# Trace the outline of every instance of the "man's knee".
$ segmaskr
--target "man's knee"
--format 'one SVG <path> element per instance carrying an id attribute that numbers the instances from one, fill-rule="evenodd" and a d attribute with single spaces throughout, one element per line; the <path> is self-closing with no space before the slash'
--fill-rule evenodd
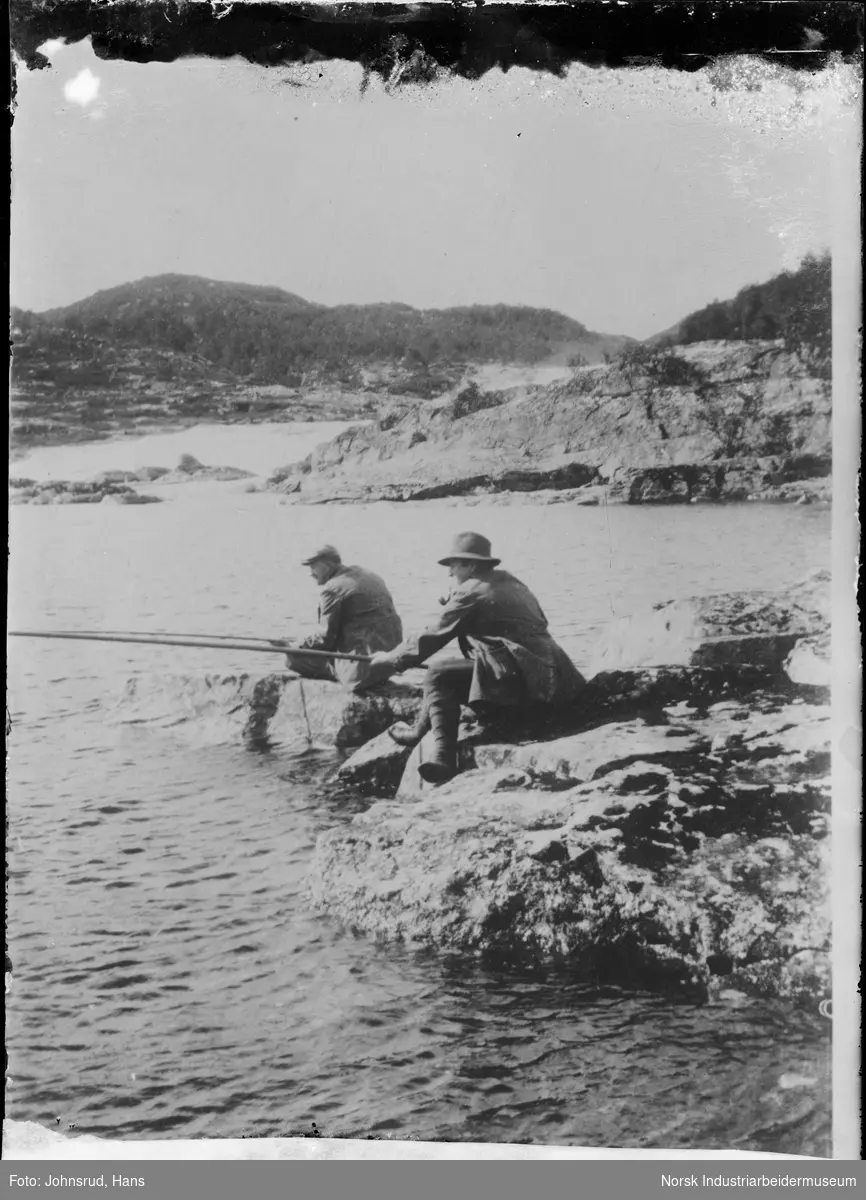
<path id="1" fill-rule="evenodd" d="M 443 662 L 428 664 L 425 677 L 425 686 L 434 685 L 440 680 L 443 674 Z"/>
<path id="2" fill-rule="evenodd" d="M 454 692 L 461 692 L 467 689 L 471 681 L 473 673 L 473 664 L 467 661 L 455 660 L 445 660 L 435 663 L 429 664 L 426 673 L 424 688 L 425 694 L 438 694 Z"/>
<path id="3" fill-rule="evenodd" d="M 331 663 L 325 660 L 305 655 L 301 652 L 286 653 L 286 664 L 287 668 L 303 678 L 335 681 L 336 677 Z"/>

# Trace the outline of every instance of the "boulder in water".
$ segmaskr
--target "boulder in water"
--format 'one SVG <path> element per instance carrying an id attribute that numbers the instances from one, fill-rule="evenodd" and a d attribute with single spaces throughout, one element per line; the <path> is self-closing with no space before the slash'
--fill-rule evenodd
<path id="1" fill-rule="evenodd" d="M 208 466 L 204 465 L 191 455 L 183 454 L 180 459 L 177 467 L 160 475 L 158 480 L 162 484 L 173 484 L 193 482 L 224 482 L 248 478 L 252 478 L 252 472 L 229 466 Z"/>
<path id="2" fill-rule="evenodd" d="M 303 680 L 289 672 L 259 676 L 249 674 L 190 676 L 139 675 L 129 680 L 115 712 L 115 719 L 125 724 L 140 724 L 171 731 L 172 735 L 194 743 L 208 745 L 264 740 L 285 746 L 328 748 L 356 746 L 382 732 L 397 720 L 413 720 L 420 704 L 420 693 L 408 686 L 386 684 L 370 692 L 354 694 L 329 681 Z"/>
<path id="3" fill-rule="evenodd" d="M 127 505 L 139 505 L 157 503 L 161 503 L 163 498 L 129 490 L 124 492 L 114 492 L 106 494 L 101 498 L 100 503 L 106 504 Z"/>
<path id="4" fill-rule="evenodd" d="M 416 690 L 398 683 L 387 683 L 369 691 L 355 693 L 347 692 L 336 684 L 325 681 L 298 679 L 283 689 L 278 706 L 268 724 L 268 738 L 282 742 L 290 731 L 304 730 L 310 745 L 341 748 L 359 746 L 385 731 L 392 723 L 414 719 L 420 706 L 420 695 Z"/>

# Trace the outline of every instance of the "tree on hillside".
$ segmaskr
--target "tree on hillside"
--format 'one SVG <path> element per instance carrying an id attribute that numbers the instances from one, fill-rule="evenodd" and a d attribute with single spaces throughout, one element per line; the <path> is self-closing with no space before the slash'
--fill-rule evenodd
<path id="1" fill-rule="evenodd" d="M 782 340 L 789 351 L 795 354 L 816 373 L 829 377 L 831 354 L 831 261 L 829 252 L 819 256 L 807 255 L 797 270 L 784 272 L 765 283 L 744 288 L 732 300 L 714 303 L 686 317 L 672 340 L 682 343 L 710 340 Z"/>
<path id="2" fill-rule="evenodd" d="M 287 370 L 319 370 L 337 354 L 340 361 L 351 360 L 359 364 L 380 361 L 400 362 L 411 351 L 419 356 L 413 367 L 420 371 L 464 361 L 535 361 L 550 354 L 562 341 L 575 341 L 587 332 L 581 324 L 557 312 L 497 305 L 421 311 L 402 304 L 343 305 L 331 308 L 310 304 L 280 290 L 225 284 L 183 277 L 159 277 L 100 293 L 75 305 L 40 315 L 39 320 L 81 334 L 98 333 L 109 341 L 199 355 L 242 376 L 254 372 L 259 379 L 277 378 Z"/>
<path id="3" fill-rule="evenodd" d="M 799 271 L 803 296 L 801 302 L 791 305 L 782 335 L 787 349 L 795 353 L 821 374 L 829 376 L 831 367 L 832 349 L 832 281 L 831 260 L 829 254 L 822 257 L 807 256 Z"/>

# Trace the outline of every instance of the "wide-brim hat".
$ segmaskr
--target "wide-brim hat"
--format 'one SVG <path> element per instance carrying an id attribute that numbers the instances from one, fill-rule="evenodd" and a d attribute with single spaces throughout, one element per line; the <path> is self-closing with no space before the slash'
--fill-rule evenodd
<path id="1" fill-rule="evenodd" d="M 438 560 L 440 565 L 449 565 L 452 560 L 465 560 L 482 562 L 495 566 L 500 563 L 501 559 L 491 556 L 491 544 L 489 540 L 481 535 L 473 532 L 465 532 L 456 535 L 452 543 L 452 548 L 448 555 Z"/>
<path id="2" fill-rule="evenodd" d="M 339 551 L 332 545 L 326 544 L 319 547 L 306 557 L 301 560 L 301 565 L 308 566 L 318 561 L 327 561 L 337 564 L 341 564 L 341 557 Z"/>

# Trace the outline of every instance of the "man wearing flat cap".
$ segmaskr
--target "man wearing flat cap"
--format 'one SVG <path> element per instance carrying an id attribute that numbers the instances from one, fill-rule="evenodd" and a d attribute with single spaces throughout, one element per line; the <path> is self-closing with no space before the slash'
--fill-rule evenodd
<path id="1" fill-rule="evenodd" d="M 530 704 L 563 704 L 573 700 L 585 682 L 567 655 L 549 634 L 546 617 L 532 591 L 510 573 L 497 569 L 501 560 L 492 556 L 490 542 L 480 534 L 469 532 L 456 535 L 450 553 L 438 561 L 447 568 L 455 585 L 437 622 L 415 638 L 408 639 L 390 651 L 374 655 L 373 666 L 398 672 L 419 665 L 456 637 L 465 657 L 431 663 L 426 673 L 423 710 L 414 728 L 400 723 L 389 731 L 399 744 L 413 745 L 432 729 L 433 752 L 418 768 L 423 779 L 438 785 L 456 774 L 456 753 L 461 704 L 467 704 L 478 713 Z"/>
<path id="2" fill-rule="evenodd" d="M 380 576 L 361 567 L 344 565 L 338 551 L 331 545 L 323 545 L 303 560 L 320 589 L 318 631 L 302 640 L 286 657 L 288 667 L 305 678 L 333 680 L 353 691 L 360 691 L 384 678 L 381 669 L 374 675 L 369 664 L 339 659 L 329 659 L 303 655 L 303 649 L 365 655 L 393 649 L 402 639 L 402 624 L 387 586 Z"/>

